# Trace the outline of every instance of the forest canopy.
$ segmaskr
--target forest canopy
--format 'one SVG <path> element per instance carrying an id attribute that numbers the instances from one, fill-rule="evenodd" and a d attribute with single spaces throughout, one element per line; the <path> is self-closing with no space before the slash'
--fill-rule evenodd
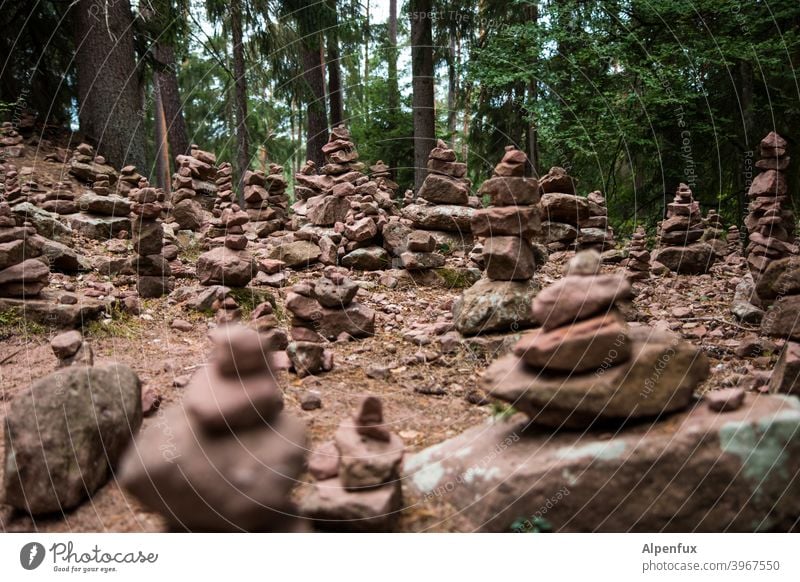
<path id="1" fill-rule="evenodd" d="M 42 0 L 33 8 L 27 3 L 4 3 L 0 12 L 3 29 L 0 76 L 0 115 L 7 121 L 30 109 L 50 125 L 72 127 L 118 167 L 131 162 L 155 180 L 174 170 L 174 157 L 195 143 L 234 164 L 237 175 L 270 162 L 282 163 L 288 178 L 308 159 L 319 161 L 330 127 L 346 122 L 365 162 L 385 161 L 403 190 L 419 184 L 421 164 L 435 137 L 449 141 L 467 162 L 474 187 L 489 177 L 505 146 L 512 143 L 527 152 L 533 174 L 545 174 L 550 166 L 562 166 L 577 178 L 579 193 L 602 190 L 608 199 L 610 220 L 620 232 L 630 232 L 636 223 L 654 228 L 679 183 L 686 182 L 704 207 L 717 209 L 727 222 L 741 223 L 759 139 L 774 129 L 794 144 L 800 129 L 800 90 L 795 69 L 800 59 L 800 4 L 794 0 L 637 0 L 457 1 L 241 0 Z M 798 191 L 797 164 L 791 165 L 790 192 Z"/>

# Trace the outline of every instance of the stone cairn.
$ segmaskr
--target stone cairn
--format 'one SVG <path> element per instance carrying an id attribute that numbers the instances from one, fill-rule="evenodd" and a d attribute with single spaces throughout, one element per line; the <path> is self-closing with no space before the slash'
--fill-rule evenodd
<path id="1" fill-rule="evenodd" d="M 294 214 L 291 226 L 295 231 L 295 245 L 306 246 L 313 244 L 319 246 L 319 253 L 302 252 L 304 265 L 317 260 L 327 265 L 339 263 L 349 268 L 361 270 L 380 270 L 390 266 L 389 255 L 382 245 L 382 229 L 396 210 L 391 196 L 362 172 L 366 165 L 358 161 L 358 153 L 346 127 L 341 125 L 333 129 L 328 142 L 322 149 L 326 162 L 318 176 L 314 163 L 309 160 L 296 177 Z M 270 257 L 279 260 L 289 259 L 296 249 L 278 247 Z M 294 261 L 288 260 L 286 265 L 291 266 Z"/>
<path id="2" fill-rule="evenodd" d="M 5 157 L 11 158 L 16 157 L 22 157 L 24 150 L 23 137 L 16 130 L 11 122 L 3 122 L 0 126 L 0 154 Z"/>
<path id="3" fill-rule="evenodd" d="M 516 344 L 512 354 L 502 357 L 489 367 L 481 379 L 481 385 L 492 396 L 509 403 L 529 416 L 532 423 L 553 428 L 582 429 L 665 415 L 689 407 L 695 388 L 709 375 L 709 363 L 701 350 L 669 333 L 647 327 L 629 328 L 615 305 L 631 297 L 631 284 L 624 275 L 599 275 L 600 256 L 591 252 L 592 257 L 579 253 L 570 263 L 565 277 L 539 293 L 533 301 L 533 314 L 543 328 L 528 333 Z"/>
<path id="4" fill-rule="evenodd" d="M 490 207 L 474 211 L 471 221 L 471 231 L 476 238 L 484 240 L 482 258 L 485 265 L 485 277 L 466 290 L 454 304 L 453 311 L 455 328 L 463 334 L 471 335 L 482 332 L 507 330 L 532 325 L 529 306 L 535 289 L 530 282 L 542 258 L 531 242 L 541 237 L 541 227 L 539 209 L 540 194 L 537 179 L 524 177 L 526 154 L 512 146 L 508 146 L 501 161 L 496 165 L 493 177 L 482 184 L 478 193 L 489 198 Z"/>
<path id="5" fill-rule="evenodd" d="M 389 168 L 382 160 L 378 160 L 374 165 L 370 166 L 370 172 L 371 178 L 376 184 L 378 188 L 392 199 L 394 199 L 399 188 L 399 185 L 391 179 Z"/>
<path id="6" fill-rule="evenodd" d="M 252 228 L 258 237 L 263 238 L 275 232 L 283 229 L 286 223 L 288 210 L 287 182 L 283 175 L 283 167 L 273 163 L 269 165 L 269 174 L 259 171 L 253 172 L 249 171 L 245 173 L 244 182 L 244 194 L 245 210 L 249 216 Z"/>
<path id="7" fill-rule="evenodd" d="M 180 229 L 196 231 L 202 226 L 204 221 L 202 205 L 195 199 L 197 195 L 194 188 L 195 180 L 193 176 L 195 172 L 192 168 L 192 158 L 182 155 L 175 158 L 179 168 L 173 177 L 171 204 L 171 220 L 176 223 Z M 203 169 L 204 175 L 209 171 L 204 164 Z"/>
<path id="8" fill-rule="evenodd" d="M 271 341 L 255 331 L 238 326 L 224 326 L 213 333 L 214 349 L 211 365 L 199 369 L 189 382 L 183 403 L 165 410 L 160 421 L 142 432 L 122 460 L 119 476 L 121 484 L 147 507 L 160 513 L 174 529 L 197 531 L 291 531 L 299 529 L 302 523 L 295 517 L 298 513 L 291 499 L 291 490 L 304 468 L 306 445 L 305 426 L 298 419 L 283 413 L 283 396 L 277 381 L 278 373 Z"/>
<path id="9" fill-rule="evenodd" d="M 117 192 L 120 196 L 127 197 L 131 191 L 139 187 L 140 180 L 144 177 L 137 171 L 135 165 L 128 165 L 121 168 L 119 178 L 117 182 Z"/>
<path id="10" fill-rule="evenodd" d="M 629 247 L 627 257 L 623 263 L 626 268 L 626 274 L 628 278 L 632 280 L 645 280 L 650 278 L 650 253 L 647 248 L 646 234 L 643 227 L 639 226 L 633 234 Z"/>
<path id="11" fill-rule="evenodd" d="M 707 214 L 704 220 L 705 231 L 701 240 L 711 245 L 717 257 L 723 257 L 727 255 L 727 244 L 724 238 L 725 228 L 722 218 L 715 209 L 710 209 Z"/>
<path id="12" fill-rule="evenodd" d="M 140 297 L 146 298 L 159 297 L 170 293 L 174 287 L 170 266 L 162 252 L 163 247 L 164 229 L 160 219 L 165 199 L 163 190 L 151 187 L 146 179 L 142 178 L 139 183 L 139 187 L 130 192 L 129 197 L 132 203 L 132 239 L 134 251 L 138 254 L 135 260 L 135 271 L 137 275 L 137 290 Z"/>
<path id="13" fill-rule="evenodd" d="M 552 167 L 547 174 L 539 180 L 541 195 L 541 214 L 544 221 L 542 225 L 544 240 L 548 250 L 555 252 L 575 249 L 577 245 L 581 222 L 590 218 L 590 205 L 588 199 L 576 195 L 575 181 L 562 167 Z"/>
<path id="14" fill-rule="evenodd" d="M 43 210 L 61 215 L 73 214 L 78 212 L 78 207 L 75 194 L 72 190 L 72 185 L 70 181 L 64 181 L 53 184 L 52 189 L 45 194 L 42 201 L 38 206 Z"/>
<path id="15" fill-rule="evenodd" d="M 74 150 L 69 163 L 69 173 L 82 183 L 89 184 L 95 184 L 100 179 L 104 177 L 112 184 L 117 181 L 117 172 L 111 165 L 107 164 L 103 156 L 95 155 L 94 149 L 91 145 L 84 143 L 80 143 Z"/>
<path id="16" fill-rule="evenodd" d="M 375 334 L 375 312 L 367 306 L 355 301 L 359 286 L 348 278 L 345 269 L 329 266 L 323 272 L 323 276 L 314 285 L 303 283 L 293 285 L 286 297 L 286 308 L 293 314 L 291 334 L 293 339 L 298 342 L 304 341 L 321 343 L 324 339 L 331 340 L 369 337 Z"/>
<path id="17" fill-rule="evenodd" d="M 301 512 L 321 529 L 364 531 L 389 531 L 402 505 L 402 494 L 399 474 L 404 452 L 404 442 L 385 426 L 382 401 L 374 396 L 367 396 L 362 401 L 354 417 L 341 422 L 332 442 L 327 442 L 313 452 L 309 462 L 309 471 L 316 480 L 311 490 L 301 503 Z"/>
<path id="18" fill-rule="evenodd" d="M 56 335 L 50 342 L 50 346 L 54 354 L 58 360 L 58 368 L 74 366 L 86 366 L 91 367 L 94 363 L 94 354 L 90 344 L 84 339 L 80 331 L 72 330 Z"/>
<path id="19" fill-rule="evenodd" d="M 231 207 L 236 202 L 236 198 L 232 182 L 232 175 L 233 169 L 231 163 L 225 162 L 219 166 L 216 175 L 215 184 L 217 188 L 216 196 L 212 212 L 213 216 L 218 218 L 224 209 Z"/>
<path id="20" fill-rule="evenodd" d="M 727 242 L 727 255 L 737 257 L 741 256 L 742 252 L 742 243 L 740 230 L 737 225 L 733 225 L 728 228 L 726 244 Z"/>
<path id="21" fill-rule="evenodd" d="M 28 223 L 18 226 L 7 202 L 0 202 L 0 297 L 36 297 L 48 285 L 50 273 L 48 263 L 38 258 L 42 256 L 43 238 L 36 236 L 36 230 Z"/>
<path id="22" fill-rule="evenodd" d="M 16 202 L 21 196 L 21 189 L 19 185 L 19 175 L 17 167 L 13 163 L 4 164 L 4 171 L 3 175 L 4 179 L 3 198 L 9 202 Z"/>
<path id="23" fill-rule="evenodd" d="M 667 217 L 661 224 L 659 236 L 659 248 L 655 260 L 667 267 L 670 271 L 685 274 L 702 274 L 707 272 L 715 260 L 716 255 L 712 246 L 701 240 L 705 232 L 702 216 L 698 202 L 694 200 L 692 192 L 688 185 L 682 183 L 678 187 L 673 202 L 667 205 Z"/>
<path id="24" fill-rule="evenodd" d="M 454 249 L 461 248 L 469 250 L 474 243 L 469 223 L 476 208 L 480 207 L 480 201 L 475 197 L 470 197 L 470 182 L 465 178 L 467 169 L 466 164 L 457 161 L 456 152 L 439 139 L 436 147 L 430 152 L 427 165 L 428 173 L 413 203 L 405 206 L 401 215 L 411 221 L 413 228 L 431 232 L 439 244 L 445 244 Z"/>
<path id="25" fill-rule="evenodd" d="M 786 174 L 790 161 L 787 149 L 787 142 L 775 132 L 771 132 L 760 143 L 761 159 L 756 162 L 756 167 L 763 171 L 753 181 L 748 191 L 749 205 L 749 213 L 745 219 L 749 242 L 745 251 L 749 268 L 756 283 L 772 261 L 797 254 L 797 248 L 793 245 L 795 234 L 795 220 L 788 191 Z"/>
<path id="26" fill-rule="evenodd" d="M 123 231 L 130 232 L 131 226 L 129 215 L 131 211 L 131 203 L 127 198 L 111 193 L 111 183 L 108 175 L 97 173 L 89 191 L 84 192 L 77 200 L 77 206 L 82 214 L 70 216 L 69 223 L 71 227 L 89 238 L 100 240 L 115 237 Z"/>
<path id="27" fill-rule="evenodd" d="M 231 287 L 244 287 L 251 281 L 257 271 L 257 266 L 253 257 L 247 250 L 248 240 L 245 235 L 244 227 L 249 221 L 248 214 L 235 203 L 221 211 L 220 217 L 212 220 L 206 234 L 206 245 L 215 247 L 199 256 L 196 271 L 200 284 L 205 286 L 224 285 Z"/>
<path id="28" fill-rule="evenodd" d="M 601 253 L 614 247 L 615 241 L 613 229 L 608 222 L 608 211 L 605 196 L 599 191 L 593 191 L 587 197 L 589 213 L 589 217 L 579 222 L 578 248 L 582 250 L 595 250 Z"/>

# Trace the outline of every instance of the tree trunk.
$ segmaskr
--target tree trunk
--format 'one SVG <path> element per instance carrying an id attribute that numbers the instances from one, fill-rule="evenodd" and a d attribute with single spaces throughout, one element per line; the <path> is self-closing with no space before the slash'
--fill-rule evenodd
<path id="1" fill-rule="evenodd" d="M 140 108 L 140 76 L 137 68 L 134 51 L 133 20 L 129 0 L 118 0 L 114 2 L 97 2 L 93 0 L 79 0 L 76 8 L 76 55 L 79 107 L 78 112 L 81 130 L 107 160 L 118 168 L 130 164 L 147 173 L 142 125 L 144 115 Z"/>
<path id="2" fill-rule="evenodd" d="M 431 22 L 432 0 L 412 0 L 411 5 L 412 84 L 413 94 L 412 100 L 414 140 L 415 190 L 419 189 L 427 174 L 427 161 L 428 155 L 435 145 L 434 75 Z"/>
<path id="3" fill-rule="evenodd" d="M 172 157 L 189 153 L 190 147 L 188 132 L 183 113 L 178 84 L 176 60 L 173 47 L 164 43 L 156 42 L 153 47 L 153 54 L 156 70 L 155 79 L 158 84 L 160 97 L 167 126 L 167 134 Z"/>
<path id="4" fill-rule="evenodd" d="M 449 41 L 447 69 L 448 69 L 447 120 L 448 135 L 452 138 L 456 130 L 456 97 L 457 89 L 456 66 L 456 40 L 455 33 L 451 31 Z"/>
<path id="5" fill-rule="evenodd" d="M 334 127 L 340 124 L 344 121 L 343 99 L 342 93 L 338 27 L 338 15 L 336 5 L 336 0 L 328 0 L 328 4 L 333 12 L 334 25 L 331 29 L 327 31 L 327 63 L 330 125 Z"/>
<path id="6" fill-rule="evenodd" d="M 244 174 L 249 166 L 249 149 L 246 123 L 247 119 L 247 87 L 246 83 L 243 40 L 241 0 L 231 0 L 230 7 L 235 89 L 236 111 L 237 164 L 238 176 L 238 195 L 240 199 L 243 195 L 243 184 Z"/>
<path id="7" fill-rule="evenodd" d="M 368 87 L 370 66 L 369 62 L 370 54 L 369 42 L 370 34 L 370 5 L 369 0 L 367 0 L 365 4 L 366 11 L 365 16 L 365 30 L 363 39 L 364 41 L 364 77 L 363 81 L 365 89 L 363 93 L 364 99 L 364 111 L 367 116 L 369 116 L 370 108 Z"/>
<path id="8" fill-rule="evenodd" d="M 160 84 L 158 72 L 154 72 L 153 79 L 154 115 L 154 122 L 156 137 L 156 178 L 158 187 L 164 189 L 168 194 L 170 191 L 170 146 L 168 142 L 168 130 L 164 108 L 164 102 L 162 90 Z"/>
<path id="9" fill-rule="evenodd" d="M 388 91 L 387 102 L 389 125 L 389 130 L 393 137 L 397 127 L 397 120 L 400 114 L 400 97 L 397 68 L 398 60 L 397 37 L 398 26 L 397 17 L 397 0 L 390 0 L 389 6 L 388 27 L 388 42 L 389 46 L 387 51 L 388 71 L 387 87 Z M 390 159 L 386 161 L 394 178 L 396 175 L 396 169 L 397 161 L 393 154 Z"/>
<path id="10" fill-rule="evenodd" d="M 328 140 L 328 130 L 325 100 L 323 69 L 319 44 L 319 36 L 315 35 L 309 40 L 310 44 L 303 47 L 302 52 L 303 77 L 305 81 L 307 92 L 306 96 L 307 104 L 307 127 L 306 158 L 315 162 L 319 168 L 324 164 L 324 158 L 321 150 Z M 316 43 L 313 38 L 317 39 Z"/>

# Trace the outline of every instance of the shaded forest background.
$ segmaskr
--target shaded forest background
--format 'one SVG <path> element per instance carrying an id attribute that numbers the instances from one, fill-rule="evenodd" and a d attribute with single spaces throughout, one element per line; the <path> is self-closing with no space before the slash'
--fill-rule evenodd
<path id="1" fill-rule="evenodd" d="M 745 192 L 754 167 L 759 139 L 774 128 L 796 149 L 800 127 L 800 87 L 795 70 L 800 60 L 800 4 L 795 0 L 544 0 L 540 1 L 328 0 L 41 0 L 31 3 L 0 0 L 0 118 L 13 121 L 30 109 L 50 125 L 70 127 L 94 144 L 116 167 L 131 163 L 160 183 L 168 179 L 175 156 L 195 143 L 234 165 L 238 174 L 272 161 L 284 164 L 288 177 L 308 158 L 319 162 L 329 127 L 345 121 L 365 162 L 387 162 L 403 190 L 419 183 L 434 136 L 451 142 L 467 163 L 475 186 L 488 177 L 507 143 L 528 151 L 532 173 L 544 174 L 553 164 L 565 167 L 578 181 L 581 194 L 597 189 L 606 193 L 612 226 L 626 234 L 638 223 L 653 228 L 680 181 L 688 183 L 704 208 L 716 208 L 728 223 L 740 223 L 746 212 Z M 791 165 L 791 190 L 797 198 L 800 175 L 797 162 Z"/>

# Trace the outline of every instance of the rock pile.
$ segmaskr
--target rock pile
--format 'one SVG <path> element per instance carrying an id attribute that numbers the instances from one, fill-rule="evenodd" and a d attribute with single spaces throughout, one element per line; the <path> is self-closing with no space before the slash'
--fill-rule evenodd
<path id="1" fill-rule="evenodd" d="M 93 351 L 89 343 L 85 341 L 80 331 L 73 330 L 56 335 L 50 342 L 51 349 L 59 361 L 58 367 L 61 368 L 73 366 L 85 366 L 92 367 L 94 360 L 94 356 Z"/>
<path id="2" fill-rule="evenodd" d="M 6 418 L 5 474 L 4 479 L 5 503 L 33 515 L 65 511 L 75 507 L 101 487 L 108 480 L 127 445 L 142 424 L 141 386 L 138 376 L 126 365 L 113 364 L 101 367 L 69 366 L 37 381 L 27 390 L 15 396 Z"/>
<path id="3" fill-rule="evenodd" d="M 211 365 L 198 370 L 187 385 L 183 403 L 165 410 L 159 423 L 144 430 L 124 457 L 120 469 L 120 483 L 147 507 L 162 514 L 172 528 L 193 531 L 289 531 L 298 529 L 297 511 L 291 500 L 291 491 L 304 466 L 306 445 L 305 428 L 300 420 L 283 413 L 283 396 L 277 381 L 277 369 L 270 340 L 253 330 L 236 326 L 219 328 L 213 335 L 214 349 Z"/>
<path id="4" fill-rule="evenodd" d="M 422 230 L 416 230 L 409 233 L 405 241 L 405 246 L 406 250 L 400 254 L 401 266 L 405 269 L 411 271 L 421 271 L 443 267 L 445 263 L 445 259 L 443 255 L 437 252 L 437 243 L 434 237 L 430 232 Z"/>
<path id="5" fill-rule="evenodd" d="M 542 228 L 546 245 L 550 251 L 562 251 L 576 248 L 581 222 L 590 218 L 589 203 L 587 199 L 577 196 L 575 182 L 562 167 L 552 167 L 547 174 L 540 179 L 541 203 L 541 215 L 544 220 Z"/>
<path id="6" fill-rule="evenodd" d="M 667 267 L 670 271 L 685 274 L 702 274 L 707 272 L 715 260 L 716 255 L 711 245 L 701 241 L 705 231 L 698 201 L 694 200 L 692 192 L 688 185 L 681 183 L 676 192 L 673 202 L 667 205 L 667 218 L 661 223 L 658 249 L 655 260 Z"/>
<path id="7" fill-rule="evenodd" d="M 110 175 L 99 172 L 99 168 L 95 167 L 93 171 L 94 182 L 90 185 L 90 190 L 85 191 L 77 200 L 77 205 L 80 213 L 68 216 L 68 221 L 71 228 L 89 238 L 100 240 L 116 237 L 124 231 L 129 233 L 131 229 L 131 223 L 129 217 L 131 210 L 131 202 L 126 198 L 111 192 L 111 184 Z M 95 159 L 96 166 L 99 155 Z"/>
<path id="8" fill-rule="evenodd" d="M 3 190 L 3 199 L 9 202 L 13 202 L 21 196 L 21 189 L 19 183 L 19 173 L 17 167 L 11 163 L 3 164 L 4 171 L 3 172 L 4 183 Z"/>
<path id="9" fill-rule="evenodd" d="M 756 283 L 772 261 L 798 254 L 797 248 L 794 244 L 795 230 L 795 219 L 790 198 L 786 174 L 790 161 L 787 149 L 787 142 L 775 132 L 771 132 L 760 143 L 761 159 L 756 162 L 756 167 L 763 171 L 753 181 L 748 191 L 749 205 L 749 213 L 745 219 L 749 242 L 745 250 L 749 267 Z"/>
<path id="10" fill-rule="evenodd" d="M 347 277 L 344 270 L 334 267 L 326 267 L 322 277 L 313 285 L 302 283 L 293 286 L 286 297 L 286 308 L 293 314 L 291 335 L 295 341 L 306 341 L 319 342 L 323 339 L 336 340 L 344 335 L 350 338 L 360 338 L 372 336 L 375 332 L 375 312 L 367 306 L 355 301 L 359 286 Z"/>
<path id="11" fill-rule="evenodd" d="M 725 240 L 725 227 L 721 216 L 714 209 L 710 209 L 707 214 L 704 220 L 704 224 L 705 230 L 701 240 L 711 245 L 718 259 L 727 255 L 727 244 Z"/>
<path id="12" fill-rule="evenodd" d="M 382 401 L 376 397 L 369 396 L 363 399 L 355 416 L 342 422 L 335 434 L 333 442 L 326 443 L 313 453 L 309 463 L 309 471 L 316 480 L 311 491 L 302 501 L 301 508 L 304 515 L 314 521 L 316 526 L 321 529 L 364 531 L 388 531 L 401 508 L 402 496 L 399 473 L 404 451 L 404 444 L 401 438 L 389 430 L 384 421 Z"/>
<path id="13" fill-rule="evenodd" d="M 94 148 L 90 145 L 82 142 L 73 152 L 70 162 L 69 173 L 83 183 L 92 184 L 96 183 L 100 177 L 106 177 L 113 185 L 117 180 L 117 172 L 111 165 L 107 164 L 104 157 L 95 154 Z"/>
<path id="14" fill-rule="evenodd" d="M 466 164 L 457 161 L 456 154 L 444 141 L 438 139 L 437 146 L 430 152 L 427 166 L 429 171 L 413 203 L 405 206 L 401 214 L 411 221 L 414 228 L 430 231 L 440 244 L 446 244 L 452 248 L 471 248 L 473 240 L 470 228 L 470 222 L 476 208 L 480 206 L 480 200 L 470 196 L 470 184 L 466 178 Z"/>
<path id="15" fill-rule="evenodd" d="M 742 256 L 742 243 L 740 230 L 737 225 L 733 225 L 728 228 L 727 237 L 727 256 Z"/>
<path id="16" fill-rule="evenodd" d="M 629 329 L 615 305 L 631 296 L 630 282 L 622 275 L 598 275 L 599 261 L 586 261 L 580 252 L 573 260 L 567 276 L 540 292 L 533 301 L 533 314 L 543 328 L 528 333 L 514 346 L 514 353 L 501 358 L 488 368 L 481 380 L 482 387 L 493 396 L 507 402 L 528 415 L 534 424 L 557 428 L 585 429 L 594 426 L 623 423 L 629 420 L 656 417 L 683 409 L 689 405 L 694 389 L 709 375 L 709 364 L 702 351 L 667 332 L 644 328 Z"/>
<path id="17" fill-rule="evenodd" d="M 537 179 L 524 177 L 526 158 L 525 153 L 509 145 L 494 171 L 493 177 L 482 184 L 479 193 L 489 199 L 490 206 L 475 211 L 471 219 L 471 230 L 474 236 L 483 242 L 482 260 L 485 265 L 485 277 L 466 290 L 454 304 L 453 310 L 456 329 L 462 333 L 470 335 L 483 332 L 504 330 L 529 326 L 533 323 L 529 306 L 536 289 L 530 282 L 542 257 L 537 255 L 532 242 L 542 236 L 538 203 L 540 199 Z"/>
<path id="18" fill-rule="evenodd" d="M 608 211 L 605 196 L 599 191 L 593 191 L 587 197 L 589 213 L 588 218 L 581 220 L 579 224 L 578 249 L 585 250 L 593 249 L 601 253 L 614 247 L 615 241 L 613 229 L 608 222 Z"/>
<path id="19" fill-rule="evenodd" d="M 639 226 L 632 236 L 628 251 L 628 255 L 624 262 L 627 277 L 632 280 L 642 280 L 650 278 L 650 253 L 647 248 L 646 235 L 643 227 Z"/>
<path id="20" fill-rule="evenodd" d="M 159 297 L 170 293 L 174 287 L 174 281 L 171 277 L 171 267 L 162 252 L 163 247 L 164 229 L 160 219 L 165 199 L 163 190 L 151 187 L 146 179 L 142 178 L 138 187 L 130 192 L 129 197 L 132 203 L 132 237 L 133 247 L 136 254 L 134 269 L 137 275 L 137 290 L 140 297 L 146 298 Z"/>
<path id="21" fill-rule="evenodd" d="M 14 126 L 11 122 L 3 122 L 0 126 L 0 154 L 4 157 L 10 158 L 17 157 L 21 157 L 24 153 L 23 137 L 16 130 Z"/>
<path id="22" fill-rule="evenodd" d="M 213 216 L 219 217 L 224 209 L 228 208 L 233 204 L 237 202 L 235 193 L 233 187 L 232 178 L 233 168 L 230 163 L 224 162 L 219 167 L 216 174 L 215 184 L 217 188 L 216 196 L 212 212 Z"/>
<path id="23" fill-rule="evenodd" d="M 389 168 L 382 160 L 378 160 L 374 165 L 370 166 L 370 172 L 371 178 L 376 184 L 379 189 L 388 195 L 391 199 L 395 198 L 399 185 L 391 179 Z"/>
<path id="24" fill-rule="evenodd" d="M 138 187 L 140 181 L 143 177 L 137 170 L 135 166 L 131 165 L 128 165 L 121 168 L 119 178 L 117 182 L 117 193 L 125 198 L 129 195 L 130 191 Z"/>
<path id="25" fill-rule="evenodd" d="M 50 212 L 61 215 L 73 214 L 78 212 L 78 207 L 75 194 L 72 190 L 72 184 L 68 181 L 62 181 L 54 184 L 51 190 L 44 195 L 42 202 L 38 204 L 41 209 Z"/>
<path id="26" fill-rule="evenodd" d="M 249 221 L 248 214 L 235 203 L 221 212 L 220 217 L 212 219 L 208 235 L 222 235 L 216 238 L 222 238 L 223 244 L 215 247 L 200 256 L 197 261 L 196 270 L 200 284 L 205 286 L 216 285 L 226 285 L 232 287 L 244 287 L 251 281 L 257 271 L 257 266 L 253 257 L 246 249 L 248 241 L 245 235 L 244 227 Z"/>
<path id="27" fill-rule="evenodd" d="M 0 202 L 0 297 L 21 297 L 36 296 L 48 285 L 50 273 L 47 259 L 41 255 L 45 241 L 40 237 L 36 236 L 36 231 L 28 222 L 18 227 L 9 205 L 5 202 Z"/>
<path id="28" fill-rule="evenodd" d="M 252 228 L 259 237 L 266 237 L 272 233 L 283 229 L 286 223 L 288 209 L 287 182 L 283 175 L 283 167 L 274 163 L 269 165 L 269 174 L 259 171 L 253 172 L 249 171 L 245 173 L 244 182 L 244 195 L 245 209 L 249 217 Z"/>
<path id="29" fill-rule="evenodd" d="M 207 177 L 210 173 L 210 167 L 206 164 L 202 165 L 199 170 L 192 170 L 192 157 L 181 155 L 175 158 L 179 166 L 177 171 L 173 176 L 171 207 L 171 217 L 173 222 L 177 223 L 180 229 L 189 230 L 198 230 L 202 225 L 204 221 L 202 205 L 195 199 L 197 195 L 194 187 L 195 181 L 199 179 L 200 171 Z M 197 172 L 198 178 L 193 177 Z"/>

